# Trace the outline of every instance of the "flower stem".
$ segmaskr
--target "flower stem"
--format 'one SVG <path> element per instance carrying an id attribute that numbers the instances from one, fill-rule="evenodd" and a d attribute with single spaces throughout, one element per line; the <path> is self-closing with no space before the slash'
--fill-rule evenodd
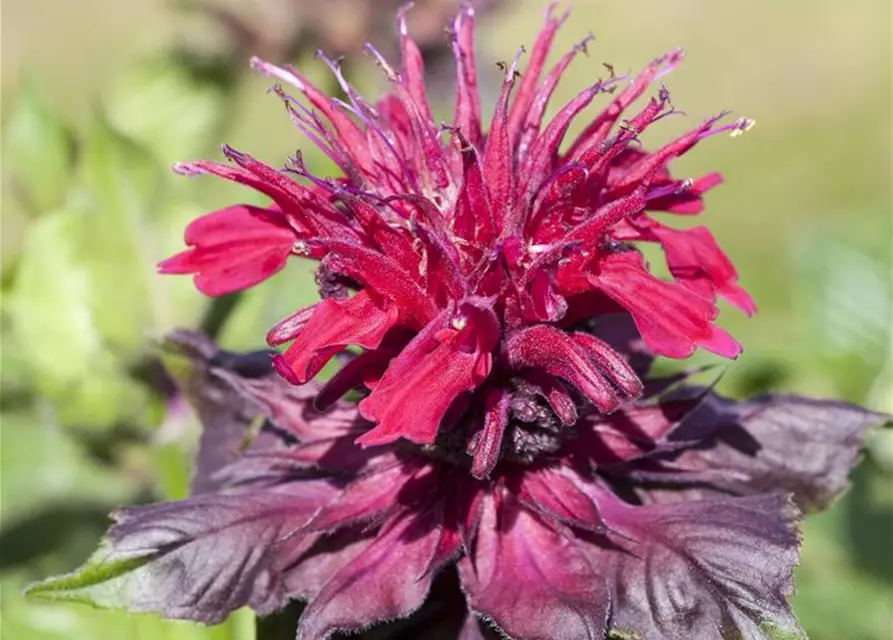
<path id="1" fill-rule="evenodd" d="M 256 631 L 255 640 L 294 640 L 296 633 L 298 620 L 304 608 L 304 604 L 299 602 L 292 602 L 283 609 L 266 617 L 257 616 L 255 626 Z"/>

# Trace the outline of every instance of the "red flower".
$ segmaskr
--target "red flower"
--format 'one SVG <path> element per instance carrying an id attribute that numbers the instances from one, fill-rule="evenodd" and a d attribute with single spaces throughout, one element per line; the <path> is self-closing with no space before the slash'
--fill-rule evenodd
<path id="1" fill-rule="evenodd" d="M 275 85 L 294 123 L 342 169 L 342 179 L 321 179 L 309 173 L 298 155 L 283 173 L 229 148 L 223 150 L 235 166 L 196 162 L 178 167 L 184 174 L 211 173 L 249 186 L 269 196 L 275 205 L 263 213 L 245 206 L 211 214 L 186 230 L 190 250 L 161 264 L 162 272 L 195 273 L 199 289 L 213 295 L 244 289 L 277 272 L 291 253 L 320 259 L 319 275 L 325 300 L 284 320 L 267 335 L 270 345 L 292 344 L 274 363 L 279 373 L 297 385 L 308 382 L 338 350 L 353 344 L 367 350 L 321 394 L 330 399 L 353 387 L 371 390 L 359 409 L 376 426 L 359 439 L 368 446 L 402 438 L 428 445 L 466 408 L 486 414 L 471 447 L 480 453 L 474 472 L 487 476 L 495 461 L 482 443 L 498 443 L 510 397 L 520 383 L 546 388 L 552 409 L 558 416 L 580 393 L 606 414 L 641 392 L 641 383 L 622 357 L 584 326 L 595 317 L 622 312 L 630 314 L 647 346 L 657 354 L 683 359 L 700 347 L 734 359 L 742 347 L 715 323 L 717 294 L 751 314 L 754 304 L 737 283 L 737 273 L 705 228 L 674 232 L 645 212 L 699 213 L 704 192 L 721 181 L 715 173 L 696 180 L 673 180 L 666 166 L 708 136 L 723 132 L 740 133 L 753 123 L 743 119 L 721 127 L 713 117 L 653 153 L 642 150 L 638 136 L 675 110 L 664 86 L 630 119 L 620 119 L 626 108 L 683 59 L 678 50 L 655 60 L 632 81 L 612 75 L 585 88 L 550 120 L 543 118 L 551 96 L 567 65 L 587 48 L 585 39 L 548 71 L 544 68 L 556 31 L 566 18 L 548 15 L 523 76 L 517 72 L 522 50 L 508 66 L 488 133 L 483 130 L 473 47 L 474 11 L 466 6 L 451 27 L 457 69 L 457 98 L 452 125 L 437 125 L 426 96 L 421 55 L 399 16 L 403 68 L 398 73 L 369 45 L 394 90 L 373 105 L 357 95 L 336 64 L 326 58 L 349 101 L 327 97 L 296 70 L 254 60 L 254 67 L 301 92 L 310 108 Z M 674 281 L 655 278 L 631 242 L 656 242 L 663 245 Z M 593 101 L 605 95 L 611 100 L 574 141 L 565 141 L 569 126 Z"/>

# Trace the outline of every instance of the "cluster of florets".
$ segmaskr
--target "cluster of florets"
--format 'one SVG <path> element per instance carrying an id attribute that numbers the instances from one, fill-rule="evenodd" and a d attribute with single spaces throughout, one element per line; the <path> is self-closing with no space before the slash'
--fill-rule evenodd
<path id="1" fill-rule="evenodd" d="M 649 215 L 650 211 L 689 215 L 702 211 L 702 194 L 722 180 L 714 173 L 695 179 L 672 179 L 666 165 L 708 136 L 749 128 L 747 119 L 720 126 L 716 116 L 652 153 L 643 150 L 638 136 L 675 110 L 664 85 L 631 119 L 621 119 L 626 109 L 683 58 L 678 51 L 659 58 L 632 80 L 611 75 L 586 88 L 548 120 L 543 118 L 556 85 L 573 58 L 587 50 L 584 40 L 544 74 L 553 38 L 564 19 L 549 15 L 523 75 L 517 70 L 521 53 L 509 64 L 488 133 L 483 131 L 473 52 L 473 11 L 466 8 L 453 23 L 452 38 L 458 68 L 455 116 L 452 125 L 435 123 L 426 97 L 421 55 L 399 17 L 403 67 L 398 73 L 372 47 L 368 48 L 395 89 L 373 106 L 356 93 L 333 61 L 327 60 L 348 99 L 346 103 L 323 94 L 297 71 L 254 60 L 254 67 L 280 81 L 275 87 L 295 124 L 343 171 L 341 179 L 322 179 L 309 172 L 298 155 L 284 174 L 228 147 L 223 150 L 234 166 L 202 161 L 177 166 L 185 174 L 211 173 L 250 186 L 273 200 L 267 209 L 238 205 L 203 216 L 188 227 L 185 240 L 193 247 L 161 264 L 164 273 L 195 273 L 198 289 L 212 296 L 256 285 L 281 269 L 292 255 L 319 260 L 318 279 L 322 301 L 283 320 L 267 334 L 270 346 L 292 343 L 273 363 L 281 375 L 298 386 L 311 380 L 336 353 L 353 345 L 364 350 L 320 392 L 327 402 L 354 388 L 368 392 L 359 412 L 376 426 L 358 437 L 360 445 L 383 445 L 402 438 L 420 445 L 434 445 L 440 433 L 462 422 L 476 477 L 487 477 L 496 465 L 516 389 L 537 390 L 563 425 L 574 426 L 581 398 L 606 415 L 642 392 L 642 383 L 621 355 L 586 324 L 619 313 L 631 317 L 647 348 L 659 355 L 685 359 L 699 347 L 734 358 L 742 347 L 714 323 L 719 295 L 751 314 L 754 304 L 737 282 L 737 273 L 705 227 L 677 231 Z M 664 248 L 673 281 L 655 277 L 634 245 L 654 241 Z M 564 144 L 569 125 L 595 100 L 605 94 L 611 101 L 570 144 Z M 298 90 L 313 108 L 285 92 L 284 84 Z"/>

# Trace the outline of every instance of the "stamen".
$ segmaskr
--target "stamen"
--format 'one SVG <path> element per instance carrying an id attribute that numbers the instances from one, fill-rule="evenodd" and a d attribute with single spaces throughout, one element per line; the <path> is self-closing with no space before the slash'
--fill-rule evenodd
<path id="1" fill-rule="evenodd" d="M 279 96 L 283 101 L 290 118 L 295 126 L 299 128 L 305 136 L 323 152 L 332 162 L 346 173 L 352 172 L 350 165 L 340 156 L 333 147 L 329 145 L 326 139 L 330 137 L 328 131 L 324 129 L 320 121 L 309 110 L 283 91 L 281 86 L 277 84 L 271 90 Z M 312 114 L 311 118 L 299 112 L 295 106 Z"/>
<path id="2" fill-rule="evenodd" d="M 295 155 L 289 158 L 289 165 L 286 169 L 287 172 L 293 173 L 308 180 L 321 189 L 337 196 L 338 187 L 334 182 L 328 179 L 322 179 L 312 174 L 307 168 L 303 160 L 303 154 L 299 149 Z"/>
<path id="3" fill-rule="evenodd" d="M 745 118 L 743 117 L 738 119 L 735 124 L 736 128 L 731 131 L 730 136 L 733 137 L 738 137 L 744 133 L 748 131 L 755 125 L 755 119 Z"/>
<path id="4" fill-rule="evenodd" d="M 417 181 L 414 174 L 410 170 L 402 155 L 398 153 L 392 142 L 385 132 L 373 119 L 377 114 L 367 106 L 364 113 L 363 111 L 338 99 L 333 99 L 332 104 L 357 116 L 369 130 L 373 131 L 384 143 L 395 160 L 400 167 L 404 179 L 411 189 L 417 192 L 420 191 Z"/>
<path id="5" fill-rule="evenodd" d="M 662 69 L 656 74 L 652 80 L 652 82 L 660 79 L 670 73 L 681 63 L 684 58 L 684 51 L 680 48 L 669 53 L 660 59 L 660 63 L 664 65 Z"/>
<path id="6" fill-rule="evenodd" d="M 250 67 L 266 75 L 272 76 L 280 80 L 297 88 L 303 92 L 306 90 L 306 85 L 297 77 L 286 70 L 263 60 L 257 56 L 250 58 Z"/>
<path id="7" fill-rule="evenodd" d="M 681 181 L 675 181 L 660 187 L 657 187 L 649 191 L 646 197 L 650 200 L 664 197 L 670 195 L 680 195 L 691 189 L 694 183 L 693 178 L 687 178 Z"/>
<path id="8" fill-rule="evenodd" d="M 460 331 L 464 330 L 467 327 L 468 321 L 467 317 L 463 315 L 458 315 L 451 320 L 451 325 L 455 330 Z"/>
<path id="9" fill-rule="evenodd" d="M 363 46 L 364 51 L 372 55 L 375 60 L 377 65 L 385 74 L 389 81 L 396 84 L 400 82 L 400 76 L 390 65 L 382 54 L 370 43 L 365 43 Z"/>
<path id="10" fill-rule="evenodd" d="M 179 175 L 190 177 L 195 177 L 206 173 L 201 169 L 189 163 L 185 163 L 177 162 L 172 167 L 173 172 Z"/>
<path id="11" fill-rule="evenodd" d="M 669 105 L 670 109 L 656 116 L 651 122 L 652 124 L 662 119 L 672 115 L 688 115 L 685 111 L 676 108 L 671 99 L 669 88 L 665 85 L 661 84 L 658 94 L 658 98 L 662 104 L 666 104 Z"/>

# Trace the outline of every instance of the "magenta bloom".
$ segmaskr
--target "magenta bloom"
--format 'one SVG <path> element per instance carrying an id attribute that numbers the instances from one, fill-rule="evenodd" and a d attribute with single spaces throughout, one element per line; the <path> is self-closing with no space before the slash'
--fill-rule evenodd
<path id="1" fill-rule="evenodd" d="M 371 391 L 358 409 L 375 426 L 357 436 L 362 445 L 383 445 L 401 438 L 427 446 L 459 422 L 472 426 L 467 448 L 475 456 L 474 475 L 485 478 L 495 466 L 510 407 L 519 389 L 539 388 L 553 413 L 567 426 L 576 423 L 576 397 L 584 397 L 606 415 L 642 392 L 642 384 L 631 367 L 593 327 L 609 315 L 628 314 L 651 352 L 674 358 L 687 358 L 699 347 L 733 359 L 741 345 L 715 324 L 717 295 L 752 314 L 754 303 L 737 282 L 737 273 L 705 227 L 676 231 L 649 213 L 698 214 L 704 193 L 722 180 L 717 173 L 694 179 L 673 179 L 667 165 L 704 139 L 721 132 L 741 133 L 753 123 L 745 118 L 723 126 L 713 117 L 655 151 L 644 151 L 638 136 L 675 110 L 663 85 L 639 112 L 623 117 L 629 106 L 683 59 L 679 51 L 658 58 L 634 79 L 609 76 L 585 88 L 550 120 L 543 118 L 553 91 L 572 59 L 587 50 L 584 40 L 548 71 L 544 67 L 555 33 L 565 19 L 549 15 L 521 75 L 518 56 L 505 67 L 505 78 L 488 131 L 484 131 L 475 69 L 473 9 L 465 7 L 453 23 L 451 35 L 457 66 L 456 106 L 452 125 L 435 123 L 426 95 L 421 54 L 399 18 L 403 69 L 396 71 L 369 46 L 394 89 L 373 105 L 355 93 L 334 62 L 327 60 L 349 101 L 326 96 L 297 71 L 254 60 L 254 67 L 282 83 L 275 86 L 294 122 L 344 173 L 337 179 L 310 175 L 298 155 L 283 173 L 227 146 L 223 149 L 232 165 L 201 161 L 177 166 L 185 174 L 211 173 L 261 191 L 273 202 L 266 210 L 242 205 L 207 214 L 187 228 L 188 250 L 161 263 L 162 273 L 194 273 L 197 287 L 208 295 L 224 294 L 255 285 L 279 271 L 291 255 L 316 258 L 322 301 L 283 320 L 267 336 L 270 346 L 292 343 L 273 363 L 280 374 L 295 384 L 307 384 L 336 353 L 351 345 L 365 351 L 322 389 L 320 402 L 331 402 L 352 388 Z M 662 245 L 673 280 L 655 278 L 635 246 L 640 241 Z M 575 140 L 565 140 L 568 128 L 592 102 L 606 101 Z M 296 89 L 308 105 L 285 92 Z"/>
<path id="2" fill-rule="evenodd" d="M 496 638 L 493 627 L 513 640 L 631 638 L 698 639 L 804 637 L 788 604 L 797 557 L 799 509 L 821 509 L 845 487 L 865 429 L 881 417 L 849 404 L 774 395 L 739 404 L 701 388 L 687 387 L 683 378 L 647 381 L 641 400 L 623 403 L 611 416 L 592 411 L 564 430 L 540 396 L 529 389 L 516 393 L 508 422 L 504 455 L 485 481 L 467 473 L 474 462 L 460 442 L 444 437 L 434 445 L 360 448 L 354 440 L 371 428 L 352 403 L 340 400 L 321 412 L 313 408 L 314 384 L 296 388 L 271 371 L 267 354 L 225 354 L 200 335 L 179 333 L 168 343 L 190 366 L 177 368 L 205 427 L 191 499 L 119 511 L 102 547 L 80 572 L 33 587 L 35 593 L 214 623 L 246 604 L 264 616 L 295 600 L 306 602 L 297 630 L 297 640 L 322 640 L 339 631 L 358 632 L 381 622 L 369 638 Z M 258 415 L 265 422 L 245 453 L 238 453 Z"/>

